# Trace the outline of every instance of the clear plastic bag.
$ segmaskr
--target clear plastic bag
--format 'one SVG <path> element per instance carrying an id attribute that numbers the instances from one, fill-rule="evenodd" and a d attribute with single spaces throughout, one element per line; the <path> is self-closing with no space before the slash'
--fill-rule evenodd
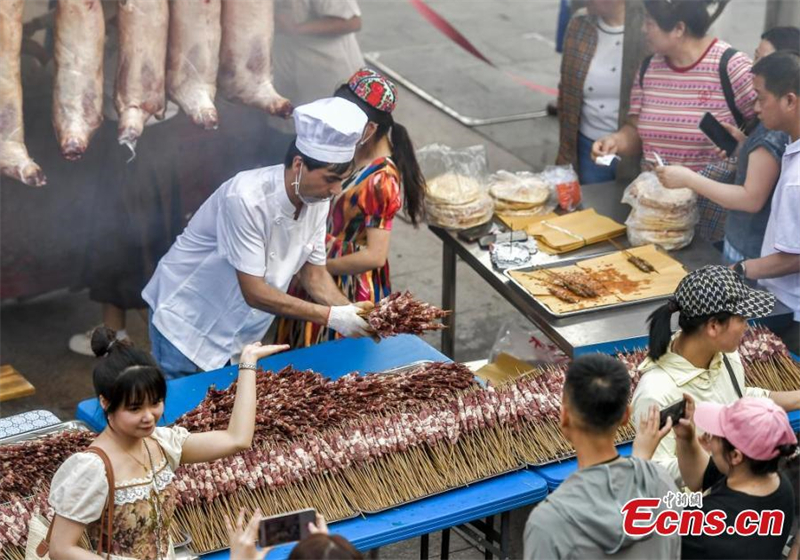
<path id="1" fill-rule="evenodd" d="M 510 216 L 542 215 L 553 211 L 557 205 L 554 186 L 543 178 L 541 174 L 537 174 L 525 171 L 513 173 L 502 170 L 491 175 L 488 179 L 488 185 L 489 193 L 495 201 L 495 211 Z"/>
<path id="2" fill-rule="evenodd" d="M 557 198 L 558 204 L 564 211 L 571 212 L 575 210 L 581 202 L 582 194 L 578 176 L 571 164 L 559 166 L 547 166 L 542 174 L 543 178 L 554 186 Z"/>
<path id="3" fill-rule="evenodd" d="M 416 155 L 422 172 L 428 184 L 427 196 L 431 201 L 452 204 L 471 202 L 478 198 L 481 193 L 485 191 L 485 180 L 487 173 L 487 154 L 485 146 L 479 145 L 456 149 L 440 144 L 431 144 L 418 150 Z"/>
<path id="4" fill-rule="evenodd" d="M 625 222 L 630 243 L 635 246 L 654 243 L 666 250 L 675 250 L 690 244 L 694 236 L 694 229 L 699 220 L 699 211 L 697 205 L 697 195 L 691 189 L 667 189 L 662 186 L 654 172 L 643 172 L 625 189 L 622 202 L 631 206 L 632 210 Z"/>
<path id="5" fill-rule="evenodd" d="M 515 317 L 506 321 L 501 325 L 491 350 L 489 361 L 494 363 L 499 354 L 504 353 L 535 366 L 563 363 L 569 361 L 569 357 L 545 335 L 523 317 Z"/>
<path id="6" fill-rule="evenodd" d="M 694 228 L 683 230 L 653 230 L 641 229 L 629 226 L 627 229 L 627 235 L 629 242 L 632 246 L 639 246 L 653 244 L 657 245 L 663 249 L 668 251 L 680 249 L 689 245 L 693 239 L 694 235 Z"/>
<path id="7" fill-rule="evenodd" d="M 452 205 L 435 203 L 426 198 L 425 203 L 426 214 L 428 223 L 451 229 L 465 229 L 486 223 L 491 220 L 494 213 L 494 202 L 492 198 L 483 192 L 476 200 L 464 204 Z"/>
<path id="8" fill-rule="evenodd" d="M 493 200 L 488 194 L 486 185 L 487 165 L 487 156 L 485 147 L 480 145 L 457 149 L 442 144 L 433 144 L 424 147 L 417 151 L 417 158 L 427 184 L 425 203 L 427 221 L 435 225 L 452 229 L 464 229 L 485 223 L 491 220 L 494 210 Z"/>

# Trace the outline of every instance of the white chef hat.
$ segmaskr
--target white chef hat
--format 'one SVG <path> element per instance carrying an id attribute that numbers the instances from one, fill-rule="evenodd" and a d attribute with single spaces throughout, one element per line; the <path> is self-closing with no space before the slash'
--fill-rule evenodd
<path id="1" fill-rule="evenodd" d="M 342 98 L 325 98 L 295 108 L 293 115 L 296 133 L 296 147 L 303 154 L 318 161 L 326 163 L 346 163 L 353 159 L 357 143 L 361 138 L 368 119 L 365 113 L 355 104 Z"/>

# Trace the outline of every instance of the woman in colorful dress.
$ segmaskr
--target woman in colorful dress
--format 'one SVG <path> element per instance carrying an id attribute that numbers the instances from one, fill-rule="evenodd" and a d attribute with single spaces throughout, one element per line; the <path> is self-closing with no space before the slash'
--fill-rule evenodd
<path id="1" fill-rule="evenodd" d="M 170 535 L 171 523 L 178 496 L 173 484 L 174 472 L 181 464 L 207 462 L 235 454 L 250 447 L 254 431 L 256 404 L 256 360 L 288 348 L 284 346 L 263 346 L 259 343 L 248 345 L 242 350 L 235 400 L 228 429 L 192 434 L 182 427 L 156 427 L 163 413 L 167 387 L 163 373 L 149 354 L 117 339 L 114 331 L 103 326 L 93 333 L 92 346 L 97 356 L 104 356 L 94 370 L 93 382 L 108 424 L 91 446 L 104 452 L 110 461 L 114 478 L 114 508 L 110 552 L 114 557 L 144 559 L 173 559 L 175 555 Z M 49 555 L 53 560 L 101 558 L 78 544 L 87 530 L 93 549 L 97 550 L 101 520 L 109 491 L 104 461 L 94 452 L 79 452 L 68 458 L 54 475 L 48 500 L 55 512 L 49 544 Z"/>
<path id="2" fill-rule="evenodd" d="M 391 293 L 388 258 L 393 219 L 402 207 L 415 227 L 422 213 L 425 182 L 416 159 L 413 145 L 405 128 L 393 120 L 392 113 L 396 105 L 397 89 L 391 81 L 371 69 L 363 68 L 336 90 L 335 95 L 357 104 L 367 115 L 369 120 L 355 154 L 355 172 L 343 185 L 342 193 L 331 201 L 328 223 L 327 250 L 327 268 L 350 301 L 375 303 Z M 283 319 L 279 322 L 277 340 L 295 347 L 307 346 L 336 338 L 336 333 L 318 325 L 289 319 Z M 290 293 L 303 297 L 299 287 Z"/>

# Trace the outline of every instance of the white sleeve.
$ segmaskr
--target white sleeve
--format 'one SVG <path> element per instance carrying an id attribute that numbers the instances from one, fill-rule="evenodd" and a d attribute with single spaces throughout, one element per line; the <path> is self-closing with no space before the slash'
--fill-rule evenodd
<path id="1" fill-rule="evenodd" d="M 318 17 L 336 17 L 344 19 L 350 19 L 357 16 L 361 16 L 360 8 L 355 0 L 312 0 L 311 3 L 313 11 Z"/>
<path id="2" fill-rule="evenodd" d="M 774 247 L 775 251 L 792 254 L 800 254 L 800 236 L 797 232 L 800 227 L 800 177 L 795 181 L 790 181 L 782 185 L 783 191 L 780 205 L 772 208 L 776 222 Z M 800 165 L 793 166 L 796 170 Z"/>
<path id="3" fill-rule="evenodd" d="M 314 265 L 325 266 L 327 259 L 327 246 L 326 242 L 327 234 L 327 218 L 321 220 L 314 237 L 313 244 L 313 248 L 306 261 Z"/>
<path id="4" fill-rule="evenodd" d="M 263 225 L 257 214 L 255 209 L 248 207 L 246 202 L 242 197 L 232 194 L 224 198 L 219 207 L 217 221 L 217 251 L 223 257 L 238 271 L 255 276 L 263 277 L 266 272 L 266 250 Z"/>
<path id="5" fill-rule="evenodd" d="M 177 426 L 171 427 L 157 427 L 153 434 L 153 438 L 159 443 L 165 454 L 170 467 L 174 470 L 180 466 L 183 445 L 190 434 L 185 428 Z"/>
<path id="6" fill-rule="evenodd" d="M 48 501 L 58 515 L 79 523 L 88 524 L 100 519 L 107 499 L 109 489 L 103 460 L 93 453 L 84 452 L 71 455 L 59 468 L 52 479 Z"/>

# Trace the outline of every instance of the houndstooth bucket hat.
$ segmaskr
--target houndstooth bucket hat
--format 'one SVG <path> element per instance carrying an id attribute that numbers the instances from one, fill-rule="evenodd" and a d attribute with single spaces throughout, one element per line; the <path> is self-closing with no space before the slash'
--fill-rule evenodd
<path id="1" fill-rule="evenodd" d="M 769 315 L 775 306 L 775 296 L 767 292 L 752 289 L 745 285 L 739 275 L 727 267 L 719 265 L 709 265 L 690 273 L 680 282 L 674 296 L 681 313 L 690 317 L 704 316 L 724 312 L 750 319 Z"/>

